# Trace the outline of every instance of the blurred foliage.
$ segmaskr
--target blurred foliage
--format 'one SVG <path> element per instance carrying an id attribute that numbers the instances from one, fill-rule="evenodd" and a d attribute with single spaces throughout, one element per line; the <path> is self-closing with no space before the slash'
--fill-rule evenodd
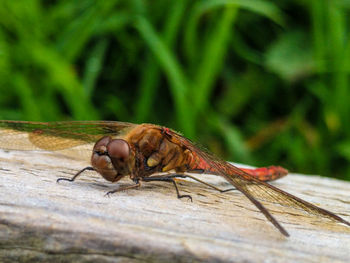
<path id="1" fill-rule="evenodd" d="M 134 122 L 151 122 L 171 127 L 200 142 L 217 154 L 229 160 L 257 165 L 281 164 L 293 171 L 326 175 L 350 180 L 350 141 L 349 102 L 350 96 L 348 75 L 350 67 L 349 0 L 284 0 L 280 1 L 260 0 L 204 0 L 200 1 L 170 0 L 111 0 L 107 1 L 85 0 L 79 1 L 1 0 L 0 8 L 0 119 L 48 121 L 62 120 L 107 119 Z"/>

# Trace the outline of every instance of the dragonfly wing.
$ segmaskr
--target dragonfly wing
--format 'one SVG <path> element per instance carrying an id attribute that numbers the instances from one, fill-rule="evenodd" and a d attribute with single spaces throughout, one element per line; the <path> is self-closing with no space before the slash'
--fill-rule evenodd
<path id="1" fill-rule="evenodd" d="M 72 148 L 81 145 L 94 143 L 103 136 L 110 135 L 118 135 L 127 132 L 128 129 L 134 127 L 135 124 L 121 122 L 105 121 L 78 121 L 56 122 L 36 122 L 14 121 L 0 121 L 0 148 L 16 150 L 40 150 L 57 151 Z"/>
<path id="2" fill-rule="evenodd" d="M 188 140 L 183 137 L 182 141 L 193 153 L 197 155 L 207 163 L 215 173 L 222 176 L 238 190 L 244 194 L 265 216 L 282 234 L 288 236 L 287 232 L 271 214 L 267 208 L 261 202 L 266 202 L 303 211 L 316 216 L 324 217 L 336 222 L 340 222 L 349 226 L 350 226 L 349 222 L 329 211 L 314 205 L 280 189 L 265 182 L 259 180 L 247 173 L 227 162 L 219 159 L 217 157 L 199 149 Z"/>
<path id="3" fill-rule="evenodd" d="M 227 165 L 235 172 L 232 174 L 223 173 L 223 175 L 229 182 L 233 183 L 236 187 L 241 189 L 245 192 L 253 195 L 256 199 L 269 202 L 276 203 L 280 205 L 297 209 L 300 209 L 308 213 L 313 215 L 325 217 L 333 221 L 337 221 L 345 224 L 350 226 L 350 223 L 340 217 L 329 211 L 312 204 L 282 190 L 276 187 L 265 182 L 260 181 L 255 178 L 247 180 L 247 175 L 242 171 L 236 167 L 230 164 Z"/>

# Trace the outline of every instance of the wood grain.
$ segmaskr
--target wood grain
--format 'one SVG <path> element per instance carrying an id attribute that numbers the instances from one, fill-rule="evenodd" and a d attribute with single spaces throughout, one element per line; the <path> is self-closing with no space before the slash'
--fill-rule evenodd
<path id="1" fill-rule="evenodd" d="M 41 152 L 0 151 L 0 262 L 148 262 L 262 262 L 350 262 L 350 228 L 346 226 L 310 216 L 300 214 L 284 208 L 279 209 L 273 208 L 274 214 L 291 235 L 288 239 L 282 236 L 246 198 L 238 192 L 219 193 L 196 182 L 189 180 L 179 182 L 181 194 L 192 194 L 193 203 L 185 199 L 177 200 L 174 187 L 168 183 L 144 183 L 141 189 L 117 193 L 108 198 L 103 194 L 121 185 L 132 184 L 130 180 L 124 179 L 117 185 L 109 183 L 93 172 L 87 172 L 74 183 L 64 182 L 56 183 L 57 177 L 70 177 L 88 164 L 81 161 L 67 158 L 58 154 Z M 274 185 L 350 220 L 350 183 L 320 177 L 292 174 L 274 183 Z M 231 187 L 221 177 L 205 175 L 206 181 L 222 188 Z"/>

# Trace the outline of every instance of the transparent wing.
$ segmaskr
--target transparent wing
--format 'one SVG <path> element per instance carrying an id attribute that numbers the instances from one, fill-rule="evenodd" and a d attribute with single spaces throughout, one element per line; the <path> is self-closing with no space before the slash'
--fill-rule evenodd
<path id="1" fill-rule="evenodd" d="M 122 122 L 106 121 L 77 121 L 55 122 L 37 122 L 15 121 L 8 121 L 2 120 L 0 123 L 0 148 L 4 149 L 21 150 L 40 150 L 57 151 L 72 148 L 81 145 L 95 143 L 97 140 L 106 135 L 118 135 L 126 132 L 135 126 L 135 124 Z"/>
<path id="2" fill-rule="evenodd" d="M 333 221 L 340 222 L 350 226 L 349 222 L 331 212 L 316 206 L 269 184 L 261 181 L 227 162 L 219 159 L 215 156 L 201 150 L 195 146 L 187 139 L 177 134 L 175 135 L 185 144 L 188 149 L 201 158 L 210 166 L 214 173 L 222 176 L 238 190 L 244 194 L 265 216 L 280 232 L 286 236 L 290 236 L 287 232 L 278 222 L 261 202 L 266 201 L 283 206 L 305 211 L 306 212 L 313 215 L 327 218 Z"/>

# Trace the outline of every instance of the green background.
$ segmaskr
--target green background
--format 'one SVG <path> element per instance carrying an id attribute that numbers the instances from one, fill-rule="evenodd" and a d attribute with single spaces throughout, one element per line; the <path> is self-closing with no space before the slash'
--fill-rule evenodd
<path id="1" fill-rule="evenodd" d="M 103 1 L 81 0 L 42 1 L 36 0 L 0 0 L 0 119 L 43 121 L 72 120 L 115 120 L 133 122 L 149 122 L 167 126 L 202 144 L 216 154 L 228 160 L 261 166 L 279 164 L 295 172 L 317 174 L 350 180 L 350 137 L 349 106 L 350 98 L 348 73 L 350 69 L 349 0 L 281 0 L 277 1 L 249 0 L 209 0 L 205 1 L 163 0 L 113 0 Z"/>

